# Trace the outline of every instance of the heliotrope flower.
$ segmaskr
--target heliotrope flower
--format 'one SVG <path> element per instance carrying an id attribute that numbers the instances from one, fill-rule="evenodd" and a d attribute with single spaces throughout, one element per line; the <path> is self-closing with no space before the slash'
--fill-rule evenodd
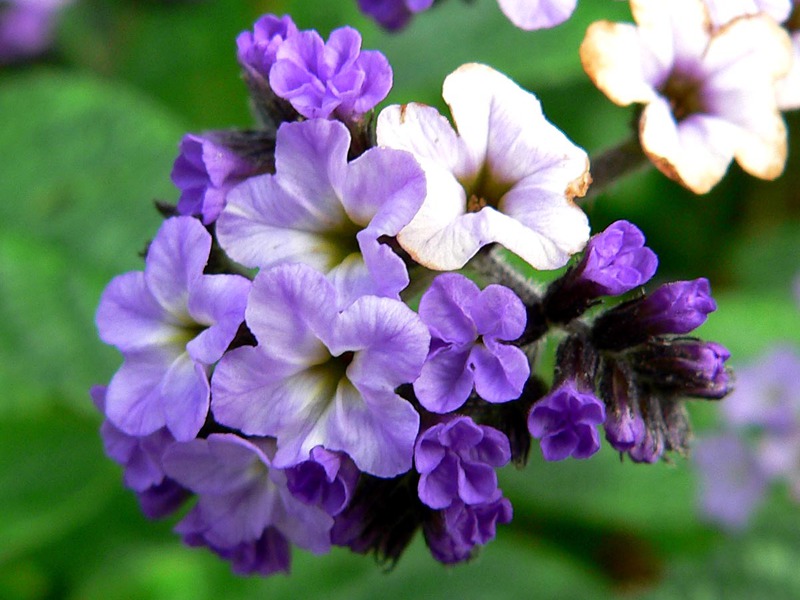
<path id="1" fill-rule="evenodd" d="M 745 171 L 759 178 L 774 179 L 782 173 L 786 157 L 786 129 L 776 104 L 774 88 L 775 80 L 787 72 L 791 59 L 791 45 L 787 34 L 774 20 L 765 15 L 742 17 L 719 29 L 712 29 L 703 0 L 631 0 L 630 5 L 637 25 L 600 21 L 591 25 L 581 46 L 581 59 L 585 70 L 599 88 L 618 105 L 645 104 L 639 122 L 639 138 L 643 150 L 660 171 L 696 193 L 706 193 L 721 179 L 734 158 Z"/>
<path id="2" fill-rule="evenodd" d="M 194 438 L 205 421 L 209 404 L 209 370 L 225 352 L 242 323 L 250 281 L 238 275 L 204 275 L 204 271 L 213 240 L 198 220 L 190 217 L 176 217 L 165 221 L 148 249 L 144 272 L 130 272 L 114 278 L 103 292 L 96 316 L 96 322 L 101 340 L 117 347 L 124 356 L 124 362 L 109 384 L 106 396 L 106 414 L 113 424 L 127 434 L 137 436 L 149 435 L 164 427 L 179 441 Z"/>
<path id="3" fill-rule="evenodd" d="M 354 118 L 367 112 L 385 98 L 392 86 L 392 70 L 385 56 L 377 51 L 361 51 L 361 36 L 354 28 L 342 27 L 331 32 L 328 41 L 324 42 L 315 30 L 301 31 L 288 36 L 278 47 L 275 56 L 275 61 L 269 72 L 269 82 L 272 89 L 278 96 L 289 101 L 300 114 L 307 118 L 327 118 L 335 115 L 344 119 Z"/>
<path id="4" fill-rule="evenodd" d="M 229 192 L 226 207 L 217 223 L 217 232 L 221 245 L 231 258 L 248 267 L 267 267 L 292 262 L 303 262 L 329 275 L 336 285 L 341 303 L 346 304 L 362 295 L 371 294 L 396 298 L 410 280 L 403 260 L 378 239 L 384 236 L 393 237 L 410 221 L 421 205 L 425 192 L 425 175 L 409 152 L 373 147 L 351 163 L 346 162 L 351 136 L 343 123 L 318 119 L 297 123 L 285 123 L 278 130 L 275 153 L 276 173 L 252 177 Z"/>
<path id="5" fill-rule="evenodd" d="M 536 268 L 553 269 L 565 265 L 571 255 L 581 250 L 590 235 L 587 217 L 572 201 L 574 197 L 584 195 L 589 182 L 587 155 L 543 117 L 539 101 L 502 74 L 484 65 L 468 63 L 451 74 L 444 81 L 443 96 L 450 107 L 458 131 L 434 108 L 420 104 L 394 105 L 383 110 L 378 117 L 377 136 L 379 145 L 412 152 L 423 168 L 427 179 L 427 196 L 418 213 L 398 234 L 399 244 L 420 264 L 435 270 L 453 270 L 461 268 L 485 245 L 498 242 Z"/>
<path id="6" fill-rule="evenodd" d="M 459 416 L 445 422 L 437 423 L 423 432 L 416 443 L 414 460 L 416 469 L 420 474 L 418 489 L 420 500 L 433 509 L 444 509 L 456 502 L 473 505 L 488 502 L 494 498 L 497 491 L 497 477 L 495 469 L 508 463 L 511 455 L 509 441 L 503 433 L 491 427 L 477 424 L 468 416 Z"/>
<path id="7" fill-rule="evenodd" d="M 165 454 L 163 461 L 166 474 L 199 496 L 197 503 L 176 527 L 190 545 L 206 545 L 223 556 L 232 560 L 236 571 L 270 573 L 276 571 L 288 571 L 287 539 L 300 547 L 319 554 L 327 552 L 330 547 L 330 530 L 334 520 L 320 508 L 306 505 L 295 498 L 287 488 L 285 473 L 273 467 L 268 454 L 273 443 L 268 440 L 246 440 L 234 434 L 212 434 L 206 439 L 198 439 L 172 445 Z M 278 552 L 264 552 L 274 547 Z"/>
<path id="8" fill-rule="evenodd" d="M 431 341 L 427 329 L 418 316 L 400 301 L 364 295 L 339 313 L 335 289 L 325 276 L 304 264 L 291 264 L 260 271 L 254 280 L 246 311 L 247 324 L 258 341 L 258 347 L 241 347 L 228 352 L 216 367 L 212 383 L 212 411 L 217 421 L 249 435 L 277 437 L 277 451 L 272 464 L 284 469 L 306 460 L 316 446 L 347 453 L 361 471 L 386 478 L 410 470 L 420 417 L 412 405 L 394 391 L 400 385 L 417 379 Z"/>
<path id="9" fill-rule="evenodd" d="M 430 330 L 432 338 L 430 351 L 420 376 L 414 384 L 414 391 L 421 404 L 430 411 L 444 413 L 459 409 L 469 397 L 474 387 L 480 397 L 492 403 L 504 402 L 518 398 L 530 374 L 530 366 L 524 353 L 520 348 L 504 343 L 518 338 L 525 330 L 526 316 L 524 304 L 510 289 L 492 284 L 482 291 L 471 281 L 460 274 L 448 273 L 437 276 L 420 301 L 419 315 Z"/>
<path id="10" fill-rule="evenodd" d="M 579 389 L 574 380 L 568 379 L 563 382 L 544 397 L 535 403 L 528 416 L 528 428 L 534 438 L 539 439 L 544 458 L 549 461 L 562 460 L 570 456 L 579 459 L 585 459 L 596 453 L 601 446 L 597 426 L 602 425 L 605 420 L 605 406 L 590 392 Z"/>

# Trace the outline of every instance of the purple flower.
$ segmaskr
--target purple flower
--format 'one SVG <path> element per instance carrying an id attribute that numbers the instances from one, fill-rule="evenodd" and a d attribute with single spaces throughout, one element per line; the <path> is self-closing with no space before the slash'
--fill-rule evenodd
<path id="1" fill-rule="evenodd" d="M 768 480 L 760 469 L 753 451 L 735 434 L 725 434 L 720 436 L 702 439 L 697 442 L 693 456 L 698 469 L 700 480 L 700 509 L 706 517 L 722 525 L 732 529 L 741 529 L 746 525 L 751 515 L 764 497 Z"/>
<path id="2" fill-rule="evenodd" d="M 415 447 L 415 466 L 420 475 L 418 487 L 419 499 L 433 509 L 443 509 L 458 501 L 471 505 L 480 504 L 490 501 L 497 491 L 497 477 L 494 469 L 507 464 L 511 456 L 509 442 L 504 434 L 494 428 L 475 424 L 470 417 L 463 416 L 432 426 L 420 435 Z"/>
<path id="3" fill-rule="evenodd" d="M 683 339 L 651 341 L 627 353 L 627 357 L 641 382 L 645 381 L 662 390 L 672 391 L 682 395 L 714 399 L 723 398 L 730 390 L 730 375 L 724 365 L 731 354 L 725 347 L 717 343 L 688 338 Z"/>
<path id="4" fill-rule="evenodd" d="M 710 294 L 710 285 L 708 279 L 700 278 L 695 280 L 674 282 L 662 285 L 651 294 L 622 304 L 606 312 L 596 320 L 593 329 L 594 342 L 602 349 L 617 350 L 637 345 L 654 336 L 689 333 L 705 322 L 708 314 L 716 310 L 717 306 Z"/>
<path id="5" fill-rule="evenodd" d="M 356 30 L 349 27 L 342 27 L 331 32 L 328 42 L 324 42 L 316 30 L 303 31 L 290 35 L 279 44 L 269 76 L 270 87 L 280 97 L 289 101 L 299 114 L 307 118 L 328 118 L 334 115 L 345 120 L 355 119 L 364 114 L 385 98 L 392 86 L 392 70 L 385 56 L 377 51 L 361 51 L 361 36 Z"/>
<path id="6" fill-rule="evenodd" d="M 320 506 L 327 514 L 334 516 L 342 511 L 348 504 L 358 481 L 359 473 L 355 465 L 346 454 L 327 451 L 321 445 L 311 449 L 310 458 L 293 467 L 286 469 L 287 483 L 288 488 L 295 497 L 306 504 Z"/>
<path id="7" fill-rule="evenodd" d="M 324 511 L 297 501 L 287 488 L 285 472 L 273 467 L 268 454 L 273 443 L 268 440 L 246 440 L 233 434 L 212 434 L 206 439 L 198 439 L 172 445 L 163 458 L 164 468 L 169 476 L 199 496 L 197 503 L 176 528 L 189 545 L 206 545 L 221 554 L 241 563 L 276 564 L 269 557 L 257 556 L 272 548 L 277 550 L 279 560 L 285 553 L 285 546 L 271 534 L 263 537 L 271 527 L 300 547 L 318 554 L 327 552 L 330 547 L 330 530 L 334 521 Z"/>
<path id="8" fill-rule="evenodd" d="M 66 5 L 71 4 L 72 0 L 57 0 L 37 1 L 12 0 L 0 6 L 0 64 L 13 62 L 36 56 L 47 50 L 52 44 L 56 18 Z"/>
<path id="9" fill-rule="evenodd" d="M 114 278 L 103 292 L 96 316 L 96 323 L 102 340 L 117 347 L 124 355 L 124 362 L 109 384 L 106 397 L 106 412 L 110 421 L 127 435 L 147 436 L 164 427 L 179 441 L 195 438 L 205 420 L 209 404 L 208 372 L 229 346 L 243 320 L 249 280 L 235 275 L 204 275 L 203 270 L 207 262 L 211 246 L 211 237 L 198 220 L 188 217 L 177 217 L 165 221 L 148 249 L 144 272 L 130 272 Z"/>
<path id="10" fill-rule="evenodd" d="M 147 436 L 139 437 L 127 435 L 105 418 L 101 426 L 100 432 L 106 454 L 113 460 L 124 468 L 124 481 L 126 486 L 136 492 L 143 513 L 150 518 L 161 518 L 177 510 L 188 497 L 188 492 L 174 481 L 166 477 L 162 464 L 162 458 L 167 448 L 176 440 L 164 427 Z M 104 415 L 107 388 L 103 386 L 92 386 L 90 394 L 97 409 Z"/>
<path id="11" fill-rule="evenodd" d="M 451 412 L 464 404 L 474 388 L 483 399 L 493 403 L 505 402 L 519 397 L 530 374 L 530 366 L 524 353 L 517 347 L 503 343 L 518 338 L 525 330 L 526 314 L 524 304 L 510 289 L 492 284 L 482 291 L 463 275 L 448 273 L 437 276 L 420 301 L 419 315 L 430 330 L 432 338 L 430 352 L 418 380 L 414 384 L 414 391 L 421 404 L 430 411 L 441 413 Z"/>
<path id="12" fill-rule="evenodd" d="M 258 165 L 253 161 L 247 160 L 223 144 L 216 141 L 213 136 L 202 136 L 186 134 L 180 144 L 180 152 L 174 164 L 171 175 L 172 182 L 182 191 L 177 206 L 177 212 L 182 215 L 201 216 L 204 223 L 208 224 L 216 220 L 225 205 L 226 196 L 229 190 L 246 178 L 257 173 Z"/>
<path id="13" fill-rule="evenodd" d="M 259 75 L 265 80 L 269 78 L 269 72 L 276 59 L 277 50 L 285 39 L 297 33 L 298 29 L 288 14 L 280 17 L 270 14 L 265 14 L 254 23 L 253 32 L 247 31 L 240 33 L 236 40 L 238 62 L 247 70 Z"/>
<path id="14" fill-rule="evenodd" d="M 778 346 L 749 365 L 744 365 L 737 369 L 736 387 L 721 406 L 722 415 L 728 425 L 737 428 L 757 427 L 771 433 L 783 435 L 795 429 L 800 421 L 800 355 L 795 348 L 788 346 Z"/>
<path id="15" fill-rule="evenodd" d="M 231 258 L 246 266 L 263 268 L 291 262 L 305 263 L 327 274 L 334 283 L 343 306 L 366 294 L 399 298 L 399 292 L 408 285 L 409 279 L 405 263 L 379 238 L 395 236 L 419 209 L 425 194 L 425 176 L 413 157 L 406 152 L 380 148 L 372 148 L 351 163 L 346 162 L 351 137 L 343 124 L 335 121 L 313 120 L 299 123 L 285 123 L 278 129 L 275 154 L 276 172 L 248 179 L 229 194 L 228 204 L 216 225 L 220 243 Z"/>
<path id="16" fill-rule="evenodd" d="M 503 497 L 499 489 L 491 500 L 477 505 L 469 505 L 457 500 L 423 525 L 426 543 L 435 559 L 447 565 L 463 561 L 471 557 L 475 545 L 484 545 L 496 537 L 496 524 L 509 523 L 513 516 L 512 506 L 509 500 Z"/>
<path id="17" fill-rule="evenodd" d="M 433 4 L 433 0 L 358 0 L 358 4 L 361 11 L 369 16 L 386 29 L 392 31 L 396 31 L 406 26 L 414 14 L 429 9 Z"/>
<path id="18" fill-rule="evenodd" d="M 528 417 L 528 428 L 532 436 L 539 439 L 544 457 L 548 461 L 562 460 L 570 456 L 579 459 L 589 458 L 600 449 L 600 442 L 597 426 L 605 422 L 605 407 L 593 394 L 579 390 L 573 380 L 566 380 L 533 406 Z"/>
<path id="19" fill-rule="evenodd" d="M 258 347 L 240 347 L 226 354 L 216 368 L 212 382 L 212 409 L 217 422 L 252 435 L 277 437 L 277 447 L 274 464 L 283 469 L 307 460 L 312 449 L 320 445 L 331 451 L 347 452 L 361 471 L 388 478 L 411 469 L 414 445 L 419 427 L 419 416 L 414 407 L 395 392 L 396 387 L 417 379 L 431 340 L 425 326 L 407 306 L 399 301 L 371 296 L 361 297 L 339 313 L 335 289 L 325 276 L 303 264 L 292 264 L 261 271 L 255 279 L 246 310 L 247 325 L 258 340 Z"/>

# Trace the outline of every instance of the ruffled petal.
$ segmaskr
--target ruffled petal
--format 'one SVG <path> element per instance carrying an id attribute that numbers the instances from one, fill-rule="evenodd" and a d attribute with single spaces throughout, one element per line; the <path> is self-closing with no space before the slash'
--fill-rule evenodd
<path id="1" fill-rule="evenodd" d="M 502 11 L 516 27 L 529 31 L 554 27 L 566 21 L 573 14 L 578 0 L 497 0 Z"/>

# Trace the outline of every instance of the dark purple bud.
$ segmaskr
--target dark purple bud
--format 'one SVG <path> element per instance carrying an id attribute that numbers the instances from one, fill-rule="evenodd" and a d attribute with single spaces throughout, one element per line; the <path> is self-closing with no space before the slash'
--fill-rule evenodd
<path id="1" fill-rule="evenodd" d="M 600 394 L 606 405 L 606 418 L 604 425 L 607 440 L 613 448 L 621 452 L 626 452 L 643 441 L 645 434 L 645 424 L 638 407 L 638 395 L 635 386 L 626 373 L 617 363 L 609 360 L 603 365 L 602 374 L 599 385 Z"/>
<path id="2" fill-rule="evenodd" d="M 346 507 L 354 491 L 359 475 L 358 469 L 349 457 L 343 453 L 330 452 L 320 445 L 312 449 L 310 459 L 286 470 L 287 486 L 290 492 L 298 499 L 306 504 L 319 506 L 331 516 L 338 514 Z"/>
<path id="3" fill-rule="evenodd" d="M 595 322 L 593 328 L 593 341 L 598 348 L 609 350 L 620 350 L 640 344 L 655 336 L 674 334 L 687 334 L 705 322 L 708 314 L 716 310 L 716 304 L 710 294 L 710 285 L 708 279 L 700 278 L 695 280 L 674 282 L 663 285 L 649 295 L 626 302 L 602 314 Z"/>
<path id="4" fill-rule="evenodd" d="M 528 427 L 532 436 L 539 439 L 544 458 L 549 461 L 563 460 L 569 456 L 580 459 L 590 457 L 600 449 L 600 442 L 597 426 L 605 422 L 605 407 L 592 393 L 579 390 L 574 380 L 567 380 L 534 405 L 528 417 Z"/>
<path id="5" fill-rule="evenodd" d="M 358 4 L 361 11 L 372 18 L 381 26 L 390 31 L 398 31 L 407 25 L 414 13 L 420 12 L 429 8 L 433 4 L 433 0 L 358 0 Z"/>
<path id="6" fill-rule="evenodd" d="M 724 364 L 730 356 L 729 351 L 721 345 L 713 342 L 706 342 L 696 339 L 652 340 L 626 354 L 639 380 L 648 382 L 653 387 L 683 395 L 714 399 L 719 399 L 725 396 L 731 389 L 730 375 Z"/>
<path id="7" fill-rule="evenodd" d="M 514 515 L 510 501 L 502 496 L 501 490 L 497 490 L 491 501 L 476 505 L 468 505 L 457 501 L 445 510 L 435 513 L 424 523 L 423 530 L 426 542 L 434 558 L 442 563 L 449 564 L 461 562 L 470 558 L 476 545 L 485 545 L 496 536 L 496 525 L 509 523 Z"/>
<path id="8" fill-rule="evenodd" d="M 641 441 L 629 450 L 628 454 L 634 462 L 652 464 L 658 461 L 664 453 L 664 443 L 663 434 L 658 430 L 645 429 L 644 435 Z"/>
<path id="9" fill-rule="evenodd" d="M 655 273 L 658 263 L 655 253 L 644 245 L 645 239 L 641 231 L 634 225 L 626 221 L 617 221 L 589 240 L 582 260 L 548 288 L 544 301 L 546 318 L 553 322 L 566 323 L 577 317 L 590 307 L 599 297 L 623 294 L 649 281 Z"/>
<path id="10" fill-rule="evenodd" d="M 448 421 L 436 424 L 425 431 L 418 438 L 415 449 L 415 466 L 420 475 L 418 490 L 420 500 L 431 508 L 440 509 L 445 508 L 458 501 L 471 505 L 485 503 L 494 496 L 497 490 L 497 479 L 495 468 L 503 466 L 510 460 L 511 454 L 509 442 L 505 435 L 492 427 L 477 424 L 468 416 L 459 416 Z"/>

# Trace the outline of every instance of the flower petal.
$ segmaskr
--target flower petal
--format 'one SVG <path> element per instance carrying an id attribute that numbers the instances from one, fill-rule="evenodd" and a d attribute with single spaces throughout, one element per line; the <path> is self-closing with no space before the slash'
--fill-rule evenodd
<path id="1" fill-rule="evenodd" d="M 528 31 L 554 27 L 566 21 L 572 14 L 577 4 L 577 0 L 497 0 L 502 11 L 515 26 Z"/>

